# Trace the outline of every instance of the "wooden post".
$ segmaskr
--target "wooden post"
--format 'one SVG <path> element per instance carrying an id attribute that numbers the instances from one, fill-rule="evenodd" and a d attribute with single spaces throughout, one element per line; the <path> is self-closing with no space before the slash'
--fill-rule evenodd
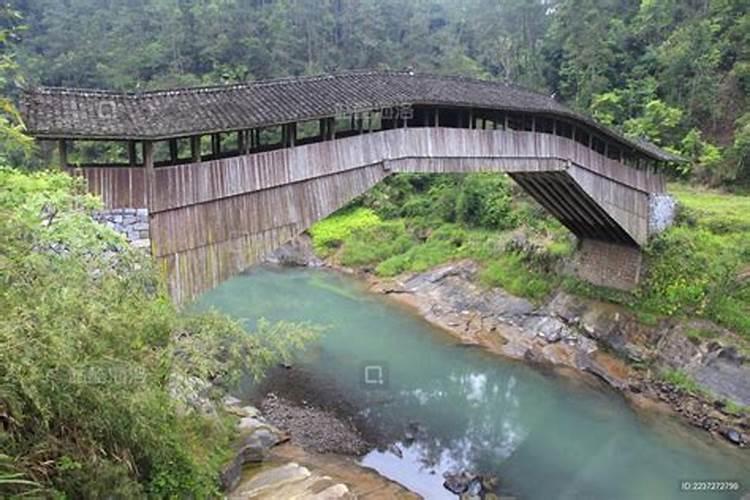
<path id="1" fill-rule="evenodd" d="M 130 167 L 136 166 L 137 162 L 136 145 L 135 141 L 131 140 L 127 142 L 128 154 L 128 162 Z"/>
<path id="2" fill-rule="evenodd" d="M 64 169 L 68 167 L 67 154 L 67 143 L 65 139 L 60 139 L 58 143 L 59 153 L 59 159 L 61 168 Z"/>
<path id="3" fill-rule="evenodd" d="M 145 173 L 144 180 L 146 195 L 146 207 L 148 211 L 149 222 L 152 222 L 154 209 L 156 188 L 155 183 L 154 157 L 153 142 L 149 141 L 143 141 L 143 162 Z M 154 243 L 153 232 L 153 223 L 149 223 L 149 238 L 151 242 L 151 246 L 150 250 L 153 254 Z"/>
<path id="4" fill-rule="evenodd" d="M 435 111 L 435 126 L 438 127 L 440 126 L 439 119 L 439 108 L 436 108 Z"/>
<path id="5" fill-rule="evenodd" d="M 149 211 L 151 215 L 154 204 L 155 194 L 155 182 L 154 159 L 153 141 L 143 141 L 143 159 L 145 171 L 146 199 L 146 205 Z"/>
<path id="6" fill-rule="evenodd" d="M 288 126 L 288 145 L 289 147 L 293 147 L 295 146 L 296 138 L 296 132 L 297 126 L 296 122 L 294 123 L 290 123 Z"/>
<path id="7" fill-rule="evenodd" d="M 319 121 L 319 136 L 321 141 L 326 139 L 327 135 L 326 127 L 327 125 L 327 120 L 322 118 Z"/>
<path id="8" fill-rule="evenodd" d="M 201 136 L 191 136 L 190 139 L 191 158 L 193 162 L 197 163 L 201 161 Z"/>
<path id="9" fill-rule="evenodd" d="M 334 118 L 329 118 L 329 127 L 328 131 L 330 135 L 330 137 L 328 137 L 332 140 L 335 139 L 336 135 L 336 119 Z"/>
<path id="10" fill-rule="evenodd" d="M 177 140 L 175 139 L 171 139 L 168 141 L 170 154 L 170 159 L 171 163 L 176 163 L 178 159 L 178 155 Z"/>
<path id="11" fill-rule="evenodd" d="M 536 132 L 536 116 L 532 115 L 532 132 Z"/>
<path id="12" fill-rule="evenodd" d="M 243 154 L 245 151 L 245 135 L 244 131 L 238 129 L 237 134 L 238 153 Z"/>
<path id="13" fill-rule="evenodd" d="M 219 133 L 214 133 L 216 134 L 212 134 L 212 153 L 214 157 L 218 157 L 220 155 L 221 151 L 221 134 Z"/>
<path id="14" fill-rule="evenodd" d="M 508 115 L 506 114 L 504 114 L 504 130 L 508 130 L 509 129 L 508 125 L 509 125 Z"/>

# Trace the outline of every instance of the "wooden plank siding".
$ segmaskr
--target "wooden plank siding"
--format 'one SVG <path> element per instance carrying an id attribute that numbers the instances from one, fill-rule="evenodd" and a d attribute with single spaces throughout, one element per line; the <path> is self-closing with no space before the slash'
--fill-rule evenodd
<path id="1" fill-rule="evenodd" d="M 581 238 L 598 238 L 635 246 L 644 244 L 648 238 L 649 194 L 665 191 L 663 176 L 626 166 L 568 138 L 540 132 L 446 128 L 434 127 L 393 129 L 247 155 L 155 168 L 153 176 L 153 199 L 150 205 L 152 252 L 165 268 L 173 297 L 180 302 L 195 296 L 257 261 L 265 253 L 284 243 L 394 172 L 506 172 L 566 226 Z M 101 195 L 106 206 L 113 208 L 146 206 L 143 167 L 95 167 L 77 170 L 86 178 L 90 192 Z"/>
<path id="2" fill-rule="evenodd" d="M 244 193 L 394 159 L 419 158 L 459 158 L 479 160 L 488 159 L 507 160 L 507 172 L 514 168 L 512 164 L 535 159 L 564 160 L 631 187 L 647 192 L 663 192 L 665 188 L 663 176 L 625 166 L 617 161 L 606 157 L 571 139 L 542 133 L 502 130 L 476 130 L 445 128 L 411 128 L 389 130 L 261 153 L 156 168 L 156 196 L 154 210 L 158 211 Z M 82 171 L 92 192 L 101 196 L 108 207 L 141 206 L 146 198 L 142 194 L 142 167 L 85 167 Z"/>

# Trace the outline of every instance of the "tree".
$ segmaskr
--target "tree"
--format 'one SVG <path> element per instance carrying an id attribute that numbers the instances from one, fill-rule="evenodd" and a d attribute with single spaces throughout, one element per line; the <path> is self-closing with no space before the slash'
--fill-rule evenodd
<path id="1" fill-rule="evenodd" d="M 12 50 L 20 30 L 21 14 L 17 11 L 11 9 L 7 6 L 1 6 L 0 11 L 0 22 L 4 27 L 0 29 L 0 89 L 4 90 L 0 98 L 0 161 L 6 161 L 10 159 L 28 159 L 33 151 L 33 140 L 24 134 L 25 127 L 18 111 L 12 99 L 7 96 L 10 90 L 16 90 L 10 86 L 18 86 L 19 82 L 16 64 Z"/>

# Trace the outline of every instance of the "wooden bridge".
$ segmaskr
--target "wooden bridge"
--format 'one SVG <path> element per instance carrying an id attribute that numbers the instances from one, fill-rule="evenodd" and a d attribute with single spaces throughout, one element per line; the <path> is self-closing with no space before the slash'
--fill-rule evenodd
<path id="1" fill-rule="evenodd" d="M 640 250 L 657 226 L 654 219 L 666 186 L 657 165 L 678 159 L 650 144 L 629 140 L 545 96 L 504 84 L 458 78 L 395 72 L 356 72 L 336 75 L 267 81 L 236 85 L 136 93 L 120 93 L 91 90 L 43 88 L 26 91 L 20 106 L 30 133 L 39 139 L 57 141 L 63 167 L 85 177 L 90 192 L 100 195 L 107 209 L 148 208 L 151 252 L 165 268 L 174 300 L 185 301 L 258 261 L 265 253 L 279 246 L 395 172 L 505 172 L 580 239 L 579 275 L 596 283 L 627 289 L 638 281 Z M 105 164 L 90 164 L 84 154 L 93 150 L 111 156 Z"/>

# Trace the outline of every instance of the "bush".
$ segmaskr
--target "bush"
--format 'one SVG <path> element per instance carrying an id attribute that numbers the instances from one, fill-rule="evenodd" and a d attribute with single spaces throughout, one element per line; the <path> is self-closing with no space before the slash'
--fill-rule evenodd
<path id="1" fill-rule="evenodd" d="M 457 220 L 471 226 L 493 229 L 509 229 L 515 227 L 518 222 L 512 212 L 510 189 L 510 181 L 507 176 L 496 174 L 469 174 L 466 178 L 459 193 L 457 203 Z"/>
<path id="2" fill-rule="evenodd" d="M 515 253 L 508 253 L 491 263 L 482 271 L 480 278 L 486 285 L 501 287 L 513 295 L 529 298 L 536 301 L 542 300 L 550 294 L 557 284 L 557 280 L 551 277 L 535 271 L 524 264 L 522 255 Z"/>
<path id="3" fill-rule="evenodd" d="M 331 251 L 338 247 L 343 243 L 345 238 L 357 229 L 365 229 L 380 224 L 381 219 L 373 210 L 365 208 L 354 208 L 356 209 L 342 211 L 320 221 L 311 227 L 310 232 L 316 252 L 324 256 L 329 255 Z"/>
<path id="4" fill-rule="evenodd" d="M 716 308 L 717 302 L 726 299 L 726 294 L 733 290 L 732 284 L 739 262 L 739 257 L 727 239 L 700 228 L 692 228 L 678 225 L 661 235 L 647 247 L 648 271 L 647 276 L 638 293 L 640 305 L 647 309 L 667 315 L 705 315 Z"/>
<path id="5" fill-rule="evenodd" d="M 128 246 L 121 236 L 94 222 L 90 215 L 98 202 L 84 192 L 80 181 L 64 174 L 42 173 L 30 175 L 0 167 L 0 317 L 0 448 L 13 462 L 13 474 L 70 497 L 137 496 L 144 492 L 155 497 L 209 497 L 217 494 L 217 469 L 227 455 L 233 428 L 228 421 L 180 413 L 168 387 L 172 377 L 200 376 L 206 380 L 229 384 L 247 363 L 256 372 L 289 351 L 308 332 L 278 326 L 289 335 L 250 335 L 232 321 L 214 314 L 182 316 L 172 305 L 145 254 Z M 0 480 L 0 497 L 22 492 L 24 486 Z"/>
<path id="6" fill-rule="evenodd" d="M 455 224 L 444 224 L 432 232 L 424 243 L 412 246 L 403 253 L 393 255 L 379 264 L 375 270 L 378 275 L 386 277 L 394 276 L 404 272 L 422 272 L 461 255 L 467 240 L 467 232 Z"/>
<path id="7" fill-rule="evenodd" d="M 360 227 L 353 230 L 345 238 L 342 252 L 340 257 L 342 265 L 351 266 L 358 266 L 376 263 L 408 250 L 414 243 L 410 236 L 408 235 L 403 221 L 386 221 L 367 227 Z"/>
<path id="8" fill-rule="evenodd" d="M 493 229 L 506 229 L 518 226 L 519 219 L 513 207 L 511 193 L 511 181 L 507 175 L 495 173 L 469 174 L 398 174 L 389 178 L 361 198 L 359 203 L 371 209 L 383 218 L 395 218 L 400 217 L 425 219 L 433 222 L 435 226 L 444 223 L 460 222 L 469 226 Z"/>

